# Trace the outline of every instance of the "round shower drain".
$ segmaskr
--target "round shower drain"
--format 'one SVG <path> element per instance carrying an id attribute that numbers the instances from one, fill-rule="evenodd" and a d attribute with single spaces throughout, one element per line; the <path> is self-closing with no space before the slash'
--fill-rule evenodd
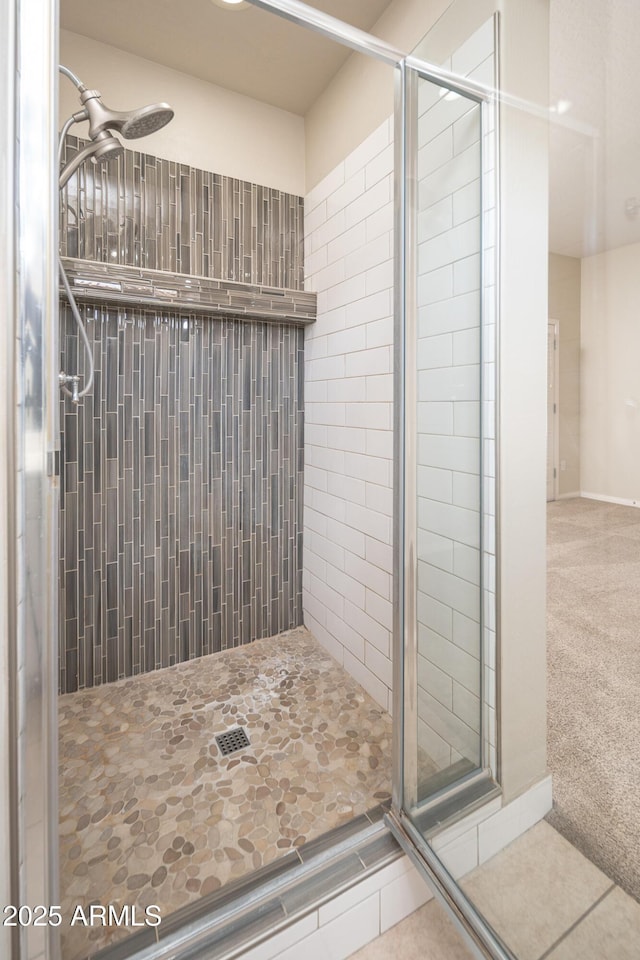
<path id="1" fill-rule="evenodd" d="M 250 745 L 250 742 L 246 732 L 243 727 L 237 727 L 215 736 L 215 740 L 222 756 L 227 756 L 240 750 Z"/>

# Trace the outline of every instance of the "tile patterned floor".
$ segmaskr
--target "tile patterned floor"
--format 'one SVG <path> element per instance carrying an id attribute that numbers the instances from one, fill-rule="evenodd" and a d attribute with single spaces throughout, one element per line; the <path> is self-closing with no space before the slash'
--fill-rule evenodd
<path id="1" fill-rule="evenodd" d="M 302 627 L 278 636 L 147 675 L 60 697 L 60 849 L 63 916 L 70 916 L 75 904 L 159 905 L 163 915 L 269 862 L 389 798 L 391 772 L 391 719 Z M 128 932 L 122 928 L 74 927 L 63 932 L 63 960 L 79 960 Z M 251 747 L 222 759 L 213 736 L 239 724 L 247 729 Z"/>
<path id="2" fill-rule="evenodd" d="M 445 911 L 434 899 L 430 901 L 379 937 L 352 955 L 348 960 L 476 960 L 470 950 Z"/>
<path id="3" fill-rule="evenodd" d="M 640 905 L 613 883 L 547 823 L 542 820 L 486 863 L 470 872 L 460 883 L 468 896 L 519 960 L 638 960 L 640 956 Z M 417 911 L 353 955 L 350 960 L 470 960 L 474 956 L 440 905 L 432 899 Z"/>

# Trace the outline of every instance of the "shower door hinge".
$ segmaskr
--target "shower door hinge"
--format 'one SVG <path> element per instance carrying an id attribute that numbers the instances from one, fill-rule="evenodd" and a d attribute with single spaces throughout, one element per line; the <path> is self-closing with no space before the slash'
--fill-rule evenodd
<path id="1" fill-rule="evenodd" d="M 47 476 L 52 477 L 60 477 L 60 450 L 51 450 L 47 452 L 46 458 Z"/>

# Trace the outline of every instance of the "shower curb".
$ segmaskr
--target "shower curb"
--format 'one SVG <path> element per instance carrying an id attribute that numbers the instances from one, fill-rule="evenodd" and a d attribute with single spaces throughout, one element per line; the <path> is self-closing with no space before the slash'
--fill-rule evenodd
<path id="1" fill-rule="evenodd" d="M 92 955 L 91 960 L 234 960 L 251 948 L 300 920 L 326 902 L 337 896 L 402 856 L 402 850 L 383 821 L 389 805 L 385 803 L 308 843 L 281 859 L 225 887 L 211 895 L 175 911 L 164 924 L 141 931 L 116 944 Z"/>

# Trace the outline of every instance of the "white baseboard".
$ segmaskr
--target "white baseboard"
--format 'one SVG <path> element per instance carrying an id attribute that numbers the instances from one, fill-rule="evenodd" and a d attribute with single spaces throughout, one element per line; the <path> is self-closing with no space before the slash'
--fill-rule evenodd
<path id="1" fill-rule="evenodd" d="M 640 500 L 621 498 L 588 492 L 582 491 L 577 495 L 583 498 L 591 499 L 604 502 L 640 508 Z"/>
<path id="2" fill-rule="evenodd" d="M 579 491 L 572 492 L 559 494 L 556 499 L 559 500 L 572 499 L 580 497 L 584 495 Z"/>

